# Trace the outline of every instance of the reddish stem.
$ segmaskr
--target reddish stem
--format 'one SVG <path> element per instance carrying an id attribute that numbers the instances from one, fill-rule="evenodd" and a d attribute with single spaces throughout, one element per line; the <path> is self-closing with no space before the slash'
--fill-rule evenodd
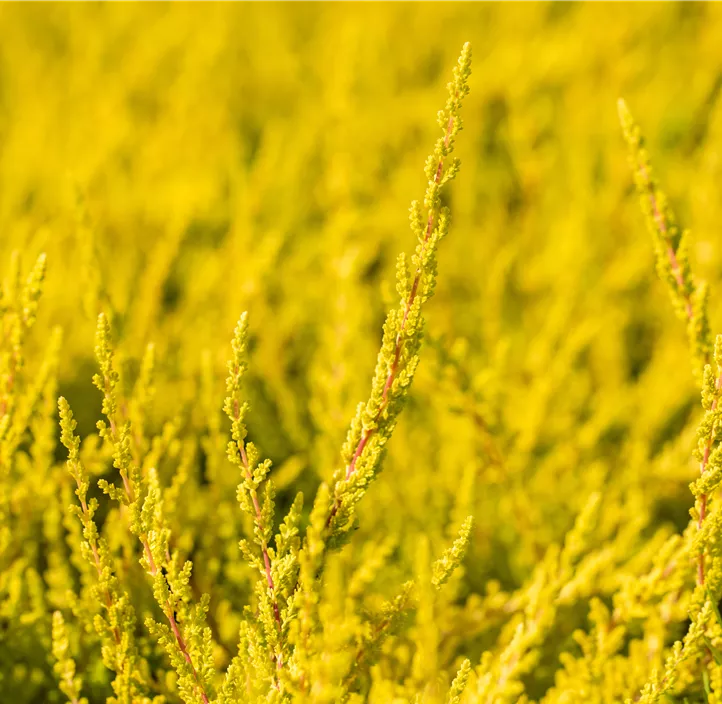
<path id="1" fill-rule="evenodd" d="M 669 259 L 673 275 L 679 291 L 685 302 L 685 311 L 689 323 L 693 321 L 693 308 L 690 293 L 686 288 L 675 250 L 669 240 L 667 223 L 659 208 L 649 177 L 647 170 L 644 165 L 640 165 L 640 173 L 649 192 L 649 197 L 652 214 L 658 229 L 667 242 L 667 255 Z M 700 474 L 703 475 L 706 471 L 717 424 L 713 424 L 706 442 L 700 466 Z M 707 512 L 707 493 L 699 495 L 698 530 L 701 530 Z M 705 585 L 705 554 L 703 549 L 699 554 L 697 568 L 697 585 Z M 717 377 L 715 388 L 719 392 L 722 382 L 722 374 Z M 712 412 L 718 406 L 716 398 L 711 405 Z M 706 352 L 704 364 L 709 363 L 709 353 Z"/>
<path id="2" fill-rule="evenodd" d="M 200 694 L 203 704 L 209 704 L 209 699 L 201 682 L 196 669 L 188 652 L 186 644 L 175 619 L 175 614 L 169 599 L 162 610 L 168 620 L 178 646 L 184 658 L 190 667 L 196 686 Z M 141 534 L 139 537 L 148 563 L 151 576 L 155 578 L 158 573 L 158 568 L 153 558 L 148 539 L 146 535 Z M 126 472 L 120 471 L 127 499 L 132 504 L 135 500 L 135 494 L 134 489 Z M 117 445 L 119 441 L 115 419 L 110 414 L 108 418 L 113 442 Z M 104 378 L 105 394 L 109 397 L 109 388 L 108 379 Z"/>
<path id="3" fill-rule="evenodd" d="M 275 586 L 271 570 L 271 563 L 267 544 L 264 538 L 260 537 L 263 558 L 267 585 L 272 595 L 272 604 L 274 613 L 274 617 L 278 630 L 279 636 L 279 640 L 282 648 L 282 622 L 276 594 Z M 251 496 L 254 508 L 256 525 L 261 536 L 263 535 L 263 518 L 256 491 L 257 490 L 249 488 L 249 492 Z M 244 442 L 240 440 L 237 444 L 240 454 L 246 480 L 252 485 L 252 473 L 249 464 Z M 240 410 L 238 401 L 234 399 L 234 416 L 237 421 L 240 415 Z M 277 657 L 277 668 L 281 670 L 283 663 L 282 655 L 280 652 Z"/>
<path id="4" fill-rule="evenodd" d="M 703 475 L 706 471 L 709 458 L 716 429 L 716 424 L 713 424 L 707 439 L 702 459 L 700 463 L 700 474 Z M 707 504 L 707 493 L 700 495 L 699 499 L 698 522 L 698 530 L 701 530 L 704 521 L 706 516 Z M 705 570 L 704 551 L 702 551 L 698 557 L 697 574 L 697 583 L 702 586 L 705 582 Z M 718 393 L 722 383 L 722 373 L 716 379 L 715 387 Z M 718 403 L 716 398 L 711 405 L 711 411 L 716 410 Z"/>
<path id="5" fill-rule="evenodd" d="M 644 165 L 640 165 L 640 172 L 647 188 L 649 192 L 649 199 L 654 219 L 658 229 L 667 242 L 667 252 L 674 278 L 680 293 L 684 299 L 685 303 L 685 312 L 690 321 L 693 316 L 693 310 L 691 298 L 689 292 L 685 289 L 684 281 L 676 254 L 671 242 L 670 243 L 667 224 L 663 214 L 659 209 L 656 197 L 646 168 Z"/>
<path id="6" fill-rule="evenodd" d="M 102 568 L 96 542 L 94 541 L 88 541 L 92 551 L 95 567 L 100 580 L 102 577 Z M 92 521 L 87 504 L 84 498 L 80 498 L 81 507 L 86 523 Z M 109 612 L 112 607 L 112 598 L 107 588 L 104 593 L 106 608 Z M 116 645 L 120 645 L 121 641 L 121 637 L 118 628 L 114 626 L 111 630 L 115 641 Z M 76 476 L 76 484 L 80 490 L 80 482 Z"/>
<path id="7" fill-rule="evenodd" d="M 409 296 L 405 304 L 402 322 L 396 337 L 393 360 L 383 388 L 381 405 L 374 419 L 373 427 L 364 430 L 350 462 L 346 469 L 345 477 L 348 481 L 355 471 L 357 462 L 371 438 L 376 432 L 375 427 L 388 405 L 388 396 L 393 383 L 397 376 L 403 345 L 403 337 L 411 308 L 417 295 L 422 275 L 421 269 L 417 268 Z M 422 247 L 426 247 L 432 234 L 435 218 L 435 213 L 432 209 L 429 214 Z M 443 145 L 448 149 L 455 118 L 451 115 L 448 121 Z M 438 162 L 433 182 L 438 186 L 442 176 L 445 159 L 442 155 Z M 327 527 L 340 508 L 338 496 L 334 502 L 326 523 Z"/>

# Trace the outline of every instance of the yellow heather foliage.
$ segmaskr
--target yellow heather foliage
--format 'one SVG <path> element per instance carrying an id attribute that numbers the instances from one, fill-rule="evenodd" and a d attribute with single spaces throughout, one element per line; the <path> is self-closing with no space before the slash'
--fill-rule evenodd
<path id="1" fill-rule="evenodd" d="M 722 704 L 722 239 L 722 75 L 720 67 L 721 8 L 714 4 L 369 4 L 5 4 L 0 12 L 0 704 L 323 704 L 609 704 L 621 702 Z"/>

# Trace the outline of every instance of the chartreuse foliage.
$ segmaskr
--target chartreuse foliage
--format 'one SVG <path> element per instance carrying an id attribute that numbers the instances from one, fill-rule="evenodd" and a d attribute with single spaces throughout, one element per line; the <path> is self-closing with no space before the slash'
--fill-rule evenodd
<path id="1" fill-rule="evenodd" d="M 640 198 L 640 202 L 647 221 L 647 226 L 653 237 L 658 275 L 667 285 L 676 314 L 685 321 L 695 370 L 699 374 L 710 361 L 711 342 L 707 311 L 708 303 L 708 290 L 706 284 L 696 281 L 690 269 L 689 254 L 689 232 L 680 228 L 666 196 L 660 189 L 653 172 L 640 130 L 634 121 L 624 101 L 620 99 L 618 106 L 622 130 L 630 149 L 630 164 Z"/>
<path id="2" fill-rule="evenodd" d="M 676 641 L 662 668 L 654 671 L 650 680 L 643 688 L 639 701 L 658 702 L 676 689 L 684 673 L 688 681 L 701 678 L 706 701 L 722 701 L 722 658 L 719 650 L 722 625 L 718 604 L 722 598 L 722 540 L 720 512 L 714 495 L 722 479 L 722 438 L 719 425 L 722 414 L 719 402 L 722 391 L 722 335 L 718 335 L 713 351 L 709 332 L 707 286 L 703 283 L 698 283 L 691 272 L 687 249 L 688 232 L 680 233 L 676 218 L 654 176 L 641 134 L 624 101 L 619 101 L 619 112 L 622 129 L 630 150 L 630 162 L 649 229 L 655 241 L 658 274 L 668 285 L 676 312 L 686 322 L 691 356 L 696 370 L 701 370 L 703 417 L 697 432 L 698 441 L 694 454 L 699 464 L 699 478 L 690 485 L 695 501 L 691 514 L 688 549 L 696 562 L 696 585 L 689 595 L 687 608 L 690 622 L 683 639 Z"/>
<path id="3" fill-rule="evenodd" d="M 0 8 L 0 621 L 0 703 L 166 704 L 263 702 L 407 704 L 722 703 L 722 516 L 719 499 L 722 470 L 722 249 L 716 236 L 722 217 L 722 82 L 718 76 L 722 12 L 713 4 L 271 4 L 204 5 L 6 5 Z M 467 38 L 476 54 L 465 44 L 443 101 L 446 68 Z"/>
<path id="4" fill-rule="evenodd" d="M 342 454 L 345 466 L 333 476 L 333 490 L 321 483 L 308 520 L 303 517 L 303 493 L 298 494 L 275 532 L 276 497 L 269 459 L 261 460 L 257 447 L 247 439 L 248 402 L 244 399 L 242 379 L 247 367 L 248 315 L 242 314 L 234 335 L 223 407 L 231 426 L 227 455 L 239 478 L 237 501 L 252 526 L 250 538 L 239 541 L 240 551 L 251 570 L 259 573 L 252 601 L 241 617 L 237 652 L 223 674 L 216 665 L 214 635 L 205 617 L 210 605 L 209 593 L 196 598 L 191 585 L 193 566 L 173 544 L 173 530 L 164 507 L 173 494 L 161 486 L 157 464 L 172 429 L 153 439 L 145 436 L 145 415 L 154 392 L 154 348 L 149 345 L 133 388 L 124 393 L 108 317 L 102 312 L 97 321 L 95 356 L 98 369 L 92 380 L 101 395 L 103 420 L 97 421 L 97 461 L 109 458 L 119 480 L 100 478 L 96 484 L 114 505 L 119 553 L 98 528 L 99 499 L 89 496 L 91 481 L 83 462 L 76 421 L 66 398 L 58 399 L 62 442 L 68 452 L 67 467 L 78 503 L 70 508 L 79 523 L 82 590 L 69 596 L 72 613 L 92 646 L 96 641 L 103 667 L 112 674 L 112 703 L 161 702 L 177 697 L 185 702 L 294 701 L 338 701 L 356 697 L 367 688 L 360 679 L 368 665 L 381 658 L 383 642 L 400 627 L 407 611 L 432 609 L 438 592 L 462 563 L 471 536 L 471 516 L 464 521 L 453 544 L 429 567 L 428 546 L 422 558 L 420 583 L 406 582 L 397 598 L 374 613 L 365 612 L 357 602 L 390 550 L 380 546 L 353 578 L 345 614 L 327 624 L 322 594 L 329 553 L 343 547 L 355 522 L 355 509 L 381 466 L 384 447 L 392 435 L 418 364 L 423 331 L 422 308 L 435 289 L 437 247 L 448 231 L 450 214 L 441 204 L 442 189 L 459 171 L 459 161 L 450 159 L 461 124 L 460 111 L 471 71 L 471 47 L 465 44 L 448 88 L 449 99 L 437 118 L 442 132 L 425 168 L 428 184 L 423 204 L 411 203 L 411 227 L 418 244 L 409 264 L 402 253 L 398 265 L 399 306 L 388 314 L 369 401 L 360 404 Z M 22 362 L 22 341 L 33 320 L 46 260 L 43 255 L 24 286 L 16 283 L 7 323 L 11 347 L 6 361 L 4 418 L 13 418 L 13 381 Z M 73 702 L 86 701 L 61 610 L 53 613 L 52 648 L 59 689 Z M 133 562 L 140 564 L 156 606 L 144 619 L 146 633 L 140 637 L 132 589 Z M 165 653 L 173 678 L 163 684 L 156 681 L 148 654 L 149 643 Z M 449 699 L 458 701 L 468 680 L 470 663 L 466 660 L 451 686 Z"/>

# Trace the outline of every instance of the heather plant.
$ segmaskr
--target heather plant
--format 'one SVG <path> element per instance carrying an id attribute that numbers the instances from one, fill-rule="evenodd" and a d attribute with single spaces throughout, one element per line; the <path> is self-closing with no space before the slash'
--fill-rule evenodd
<path id="1" fill-rule="evenodd" d="M 385 444 L 390 438 L 418 365 L 423 329 L 422 307 L 433 293 L 436 275 L 436 250 L 449 228 L 449 209 L 441 205 L 441 192 L 459 171 L 459 159 L 450 159 L 461 126 L 460 106 L 468 91 L 472 49 L 466 43 L 455 69 L 446 106 L 437 116 L 442 133 L 425 167 L 428 184 L 423 202 L 412 202 L 410 218 L 417 245 L 413 256 L 400 255 L 397 267 L 398 308 L 388 313 L 369 400 L 359 405 L 342 452 L 344 467 L 334 474 L 331 485 L 321 483 L 303 535 L 301 529 L 303 494 L 299 492 L 274 536 L 275 492 L 270 473 L 272 465 L 249 440 L 245 419 L 250 407 L 242 396 L 242 378 L 247 366 L 248 315 L 242 314 L 234 335 L 223 407 L 231 425 L 228 459 L 240 478 L 236 500 L 252 524 L 252 540 L 242 539 L 238 547 L 251 570 L 261 573 L 241 620 L 238 648 L 223 678 L 215 669 L 213 632 L 206 622 L 210 594 L 196 599 L 190 586 L 193 566 L 171 542 L 174 533 L 163 508 L 169 497 L 160 484 L 157 465 L 163 450 L 152 452 L 165 438 L 146 439 L 144 416 L 153 395 L 154 348 L 149 346 L 131 393 L 124 395 L 107 315 L 98 316 L 95 351 L 98 370 L 92 381 L 101 394 L 104 419 L 97 422 L 97 462 L 111 460 L 121 483 L 102 478 L 96 483 L 109 500 L 118 504 L 116 519 L 140 545 L 121 535 L 122 554 L 131 564 L 123 566 L 96 523 L 99 501 L 88 497 L 90 482 L 82 457 L 76 422 L 67 400 L 59 397 L 61 441 L 68 452 L 67 469 L 73 480 L 78 503 L 72 510 L 80 524 L 80 555 L 85 562 L 85 598 L 71 594 L 72 612 L 84 624 L 80 633 L 95 631 L 103 666 L 113 674 L 111 702 L 163 702 L 171 690 L 185 702 L 282 701 L 335 701 L 357 697 L 363 670 L 380 657 L 382 644 L 418 600 L 421 608 L 433 608 L 436 590 L 441 589 L 464 558 L 471 532 L 471 516 L 464 521 L 453 544 L 430 567 L 427 547 L 420 565 L 423 583 L 405 582 L 400 596 L 374 613 L 365 612 L 351 595 L 341 619 L 327 624 L 325 600 L 321 594 L 328 554 L 343 547 L 356 521 L 355 508 L 380 468 Z M 128 585 L 134 556 L 146 574 L 163 620 L 146 616 L 147 640 L 166 653 L 173 676 L 172 685 L 159 686 L 138 642 L 136 609 Z M 42 256 L 23 290 L 15 288 L 17 330 L 7 365 L 6 387 L 9 398 L 19 364 L 22 334 L 32 322 L 45 260 Z M 52 643 L 59 689 L 73 702 L 80 701 L 83 680 L 72 658 L 63 613 L 53 612 Z M 469 675 L 468 659 L 451 685 L 450 698 L 459 700 Z M 352 581 L 368 582 L 380 565 L 362 564 Z"/>
<path id="2" fill-rule="evenodd" d="M 309 702 L 433 703 L 714 702 L 722 699 L 722 635 L 719 527 L 721 339 L 718 225 L 722 114 L 717 57 L 722 15 L 713 4 L 432 4 L 237 4 L 183 5 L 4 5 L 0 20 L 0 702 L 98 703 Z M 434 124 L 454 53 L 467 39 Z"/>

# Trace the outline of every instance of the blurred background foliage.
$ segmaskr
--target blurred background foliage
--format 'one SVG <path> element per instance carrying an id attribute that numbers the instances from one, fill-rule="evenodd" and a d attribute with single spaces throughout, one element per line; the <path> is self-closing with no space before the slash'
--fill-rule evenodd
<path id="1" fill-rule="evenodd" d="M 443 614 L 426 672 L 451 670 L 462 652 L 477 664 L 482 651 L 493 647 L 514 600 L 552 544 L 560 543 L 591 495 L 600 491 L 602 508 L 589 545 L 619 547 L 549 632 L 541 659 L 524 680 L 531 697 L 543 695 L 575 628 L 585 624 L 589 594 L 610 597 L 635 570 L 645 571 L 644 545 L 687 525 L 695 427 L 701 415 L 684 334 L 653 271 L 653 251 L 634 192 L 616 111 L 616 99 L 623 95 L 642 127 L 662 181 L 683 224 L 693 229 L 692 259 L 697 273 L 710 282 L 712 331 L 722 331 L 722 197 L 722 8 L 712 3 L 623 4 L 72 4 L 0 5 L 0 262 L 19 249 L 26 269 L 42 251 L 48 254 L 47 280 L 27 368 L 37 367 L 54 325 L 64 330 L 58 389 L 76 410 L 82 436 L 93 433 L 101 402 L 92 384 L 95 318 L 102 309 L 111 316 L 126 379 L 133 382 L 146 344 L 154 341 L 160 368 L 153 429 L 178 416 L 187 436 L 200 438 L 190 494 L 180 501 L 177 530 L 195 564 L 200 591 L 210 591 L 220 639 L 231 650 L 248 577 L 234 552 L 244 525 L 233 496 L 237 479 L 223 457 L 226 427 L 220 413 L 230 337 L 239 312 L 249 310 L 252 340 L 250 436 L 273 461 L 282 505 L 300 488 L 309 495 L 339 464 L 339 449 L 357 402 L 366 398 L 385 310 L 393 299 L 394 257 L 411 246 L 406 207 L 424 188 L 422 165 L 437 132 L 433 117 L 444 96 L 444 82 L 464 40 L 474 46 L 474 69 L 458 149 L 463 171 L 450 190 L 451 235 L 440 250 L 438 294 L 428 309 L 428 338 L 414 389 L 388 453 L 383 474 L 361 507 L 360 529 L 334 570 L 351 570 L 379 540 L 393 545 L 389 566 L 376 577 L 375 592 L 390 595 L 414 571 L 419 534 L 427 535 L 435 555 L 448 543 L 448 526 L 470 512 L 476 519 L 471 549 Z M 37 499 L 36 510 L 62 499 L 50 488 Z M 505 603 L 502 619 L 488 604 Z"/>

